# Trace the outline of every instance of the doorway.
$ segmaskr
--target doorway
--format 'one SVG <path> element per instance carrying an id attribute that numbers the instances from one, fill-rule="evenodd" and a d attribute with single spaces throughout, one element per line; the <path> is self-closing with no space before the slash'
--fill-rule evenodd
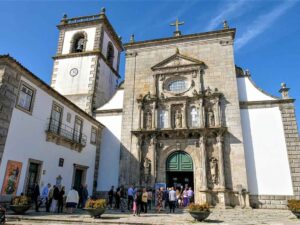
<path id="1" fill-rule="evenodd" d="M 193 167 L 193 163 L 192 159 L 190 155 L 183 151 L 177 151 L 173 153 L 167 158 L 166 165 L 166 181 L 167 187 L 168 187 L 172 186 L 177 188 L 184 187 L 188 186 L 194 189 L 194 180 Z"/>
<path id="2" fill-rule="evenodd" d="M 79 190 L 80 186 L 85 184 L 86 180 L 86 175 L 88 167 L 76 164 L 74 164 L 73 175 L 72 183 L 74 188 L 77 190 Z"/>
<path id="3" fill-rule="evenodd" d="M 41 164 L 39 163 L 33 162 L 29 162 L 28 170 L 27 175 L 27 183 L 25 188 L 26 192 L 25 192 L 27 196 L 32 196 L 34 191 L 35 184 L 38 184 L 39 182 L 40 172 L 40 168 Z"/>

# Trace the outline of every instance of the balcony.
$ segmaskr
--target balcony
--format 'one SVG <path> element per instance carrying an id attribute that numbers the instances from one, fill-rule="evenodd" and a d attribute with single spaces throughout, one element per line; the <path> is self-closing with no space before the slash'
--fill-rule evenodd
<path id="1" fill-rule="evenodd" d="M 87 137 L 81 132 L 75 130 L 71 127 L 64 124 L 59 121 L 49 118 L 48 120 L 48 124 L 46 132 L 46 141 L 52 142 L 58 144 L 56 145 L 61 145 L 66 147 L 80 152 L 82 149 L 86 144 Z"/>

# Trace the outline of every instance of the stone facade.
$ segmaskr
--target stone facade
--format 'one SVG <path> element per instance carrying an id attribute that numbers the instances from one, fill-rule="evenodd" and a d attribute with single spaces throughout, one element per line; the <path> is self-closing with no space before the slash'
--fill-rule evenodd
<path id="1" fill-rule="evenodd" d="M 236 192 L 240 187 L 247 191 L 247 183 L 244 152 L 237 91 L 236 76 L 232 46 L 235 30 L 230 28 L 221 31 L 182 36 L 158 40 L 130 43 L 125 45 L 126 53 L 125 90 L 123 116 L 120 173 L 120 184 L 128 185 L 132 183 L 142 185 L 160 182 L 166 183 L 166 159 L 172 152 L 180 150 L 190 154 L 193 160 L 194 168 L 194 185 L 196 202 L 203 202 L 207 201 L 213 205 L 221 206 L 242 204 L 238 199 Z M 188 83 L 189 87 L 181 93 L 175 94 L 168 90 L 169 85 L 178 79 Z M 169 119 L 167 129 L 163 128 L 158 124 L 161 109 L 168 111 Z M 199 123 L 195 128 L 190 126 L 191 106 L 198 110 L 200 119 Z M 146 157 L 151 163 L 151 177 L 145 182 L 144 166 Z M 211 168 L 214 163 L 218 165 L 215 173 Z"/>
<path id="2" fill-rule="evenodd" d="M 20 79 L 20 75 L 17 71 L 13 70 L 8 66 L 1 62 L 0 67 L 0 166 L 1 164 L 2 157 L 4 150 L 7 136 L 11 118 L 14 107 L 15 107 L 15 103 L 17 98 Z"/>

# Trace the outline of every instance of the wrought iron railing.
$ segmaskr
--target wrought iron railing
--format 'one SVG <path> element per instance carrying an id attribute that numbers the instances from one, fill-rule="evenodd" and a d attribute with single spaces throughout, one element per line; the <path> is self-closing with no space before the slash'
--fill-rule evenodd
<path id="1" fill-rule="evenodd" d="M 61 136 L 73 142 L 84 145 L 85 146 L 86 144 L 87 136 L 85 135 L 80 131 L 75 130 L 75 129 L 52 118 L 49 118 L 48 121 L 49 121 L 48 126 L 48 132 L 56 134 Z"/>

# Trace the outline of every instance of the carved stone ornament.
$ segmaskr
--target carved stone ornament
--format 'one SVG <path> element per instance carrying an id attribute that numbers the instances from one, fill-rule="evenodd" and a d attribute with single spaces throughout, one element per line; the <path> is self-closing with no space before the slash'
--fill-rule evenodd
<path id="1" fill-rule="evenodd" d="M 211 157 L 209 161 L 210 173 L 211 183 L 213 184 L 217 184 L 218 178 L 218 160 L 216 158 L 212 157 L 212 159 Z"/>
<path id="2" fill-rule="evenodd" d="M 182 114 L 178 111 L 180 110 L 176 110 L 175 117 L 175 128 L 181 128 L 182 126 Z"/>
<path id="3" fill-rule="evenodd" d="M 146 129 L 151 129 L 152 127 L 152 115 L 150 111 L 149 110 L 146 114 Z"/>

